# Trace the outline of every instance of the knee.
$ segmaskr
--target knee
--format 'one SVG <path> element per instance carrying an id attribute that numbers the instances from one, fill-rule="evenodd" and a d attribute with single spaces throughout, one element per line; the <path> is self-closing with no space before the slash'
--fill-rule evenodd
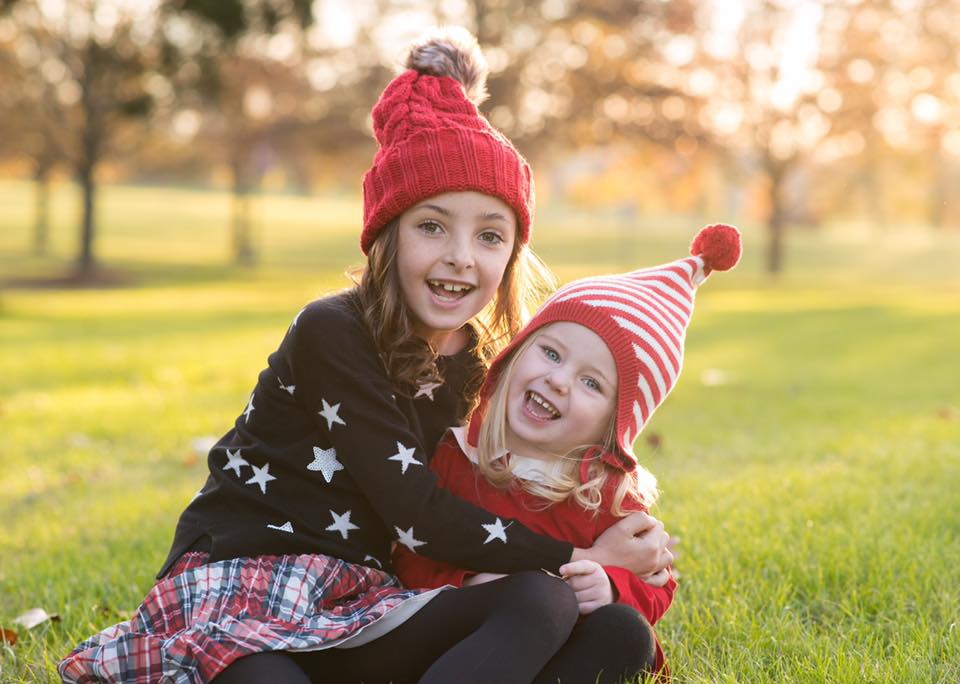
<path id="1" fill-rule="evenodd" d="M 518 614 L 535 626 L 540 631 L 547 629 L 557 634 L 561 644 L 567 637 L 578 617 L 578 605 L 575 594 L 565 581 L 542 572 L 532 571 L 510 575 L 509 600 Z"/>
<path id="2" fill-rule="evenodd" d="M 603 640 L 610 652 L 611 660 L 622 662 L 624 671 L 633 672 L 652 671 L 655 661 L 655 649 L 656 639 L 652 628 L 646 618 L 634 608 L 621 604 L 609 604 L 598 609 L 589 615 L 580 628 Z"/>

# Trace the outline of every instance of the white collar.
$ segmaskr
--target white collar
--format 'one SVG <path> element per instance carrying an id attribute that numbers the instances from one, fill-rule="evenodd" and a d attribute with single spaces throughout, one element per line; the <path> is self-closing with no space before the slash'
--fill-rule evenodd
<path id="1" fill-rule="evenodd" d="M 517 478 L 536 482 L 542 484 L 549 484 L 549 481 L 561 477 L 561 461 L 549 462 L 516 454 L 509 454 L 513 475 Z M 467 429 L 463 427 L 454 427 L 449 430 L 454 436 L 462 452 L 475 466 L 478 462 L 477 449 L 467 442 Z M 504 450 L 497 458 L 502 458 L 509 453 Z"/>

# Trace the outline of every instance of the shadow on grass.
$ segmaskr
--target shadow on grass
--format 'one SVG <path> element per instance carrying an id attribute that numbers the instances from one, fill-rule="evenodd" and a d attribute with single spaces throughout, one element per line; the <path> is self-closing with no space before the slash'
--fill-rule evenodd
<path id="1" fill-rule="evenodd" d="M 107 266 L 99 266 L 88 272 L 79 271 L 60 262 L 32 260 L 28 264 L 14 263 L 7 259 L 0 259 L 0 268 L 10 275 L 0 280 L 0 289 L 11 290 L 37 290 L 80 289 L 95 290 L 197 285 L 232 280 L 259 279 L 262 271 L 255 266 L 245 267 L 226 264 L 198 264 L 180 263 L 162 264 L 146 261 L 116 261 Z"/>

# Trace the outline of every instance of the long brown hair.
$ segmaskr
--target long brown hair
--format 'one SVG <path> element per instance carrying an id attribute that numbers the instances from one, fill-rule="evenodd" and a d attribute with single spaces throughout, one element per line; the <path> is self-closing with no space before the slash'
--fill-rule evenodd
<path id="1" fill-rule="evenodd" d="M 424 340 L 415 334 L 410 313 L 402 294 L 397 266 L 399 220 L 395 219 L 384 227 L 368 252 L 366 266 L 355 270 L 350 274 L 356 285 L 355 291 L 365 322 L 373 337 L 391 382 L 400 392 L 409 392 L 422 382 L 440 380 L 436 362 L 437 352 Z M 483 375 L 490 362 L 522 327 L 538 306 L 556 287 L 556 278 L 530 248 L 516 240 L 502 278 L 493 300 L 469 322 L 475 340 L 473 351 L 478 360 L 477 368 L 465 385 L 463 395 L 470 407 L 474 406 Z"/>

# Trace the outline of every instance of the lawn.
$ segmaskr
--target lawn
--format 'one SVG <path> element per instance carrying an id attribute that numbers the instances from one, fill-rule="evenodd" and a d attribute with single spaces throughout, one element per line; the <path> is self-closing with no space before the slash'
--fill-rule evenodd
<path id="1" fill-rule="evenodd" d="M 960 676 L 960 387 L 960 237 L 906 229 L 875 234 L 853 224 L 797 233 L 790 238 L 786 276 L 774 282 L 762 273 L 762 232 L 745 223 L 746 257 L 736 273 L 715 275 L 700 292 L 681 381 L 638 442 L 639 457 L 659 478 L 663 495 L 656 513 L 682 541 L 678 598 L 658 629 L 677 682 L 955 682 Z M 356 246 L 359 206 L 352 199 L 269 196 L 258 206 L 263 262 L 256 270 L 238 270 L 227 264 L 229 202 L 222 194 L 186 190 L 110 187 L 102 194 L 100 253 L 127 286 L 96 289 L 21 286 L 23 280 L 55 275 L 72 253 L 74 194 L 60 187 L 54 196 L 52 256 L 29 257 L 29 185 L 0 181 L 0 586 L 0 626 L 18 634 L 15 646 L 0 644 L 0 682 L 55 682 L 55 664 L 74 644 L 135 609 L 166 553 L 177 516 L 204 480 L 203 439 L 220 435 L 243 409 L 257 374 L 299 307 L 310 298 L 348 284 L 341 272 L 360 257 Z M 553 206 L 541 212 L 534 245 L 562 279 L 677 258 L 700 221 L 682 217 L 652 217 L 627 225 L 623 219 Z M 60 617 L 28 631 L 12 624 L 15 617 L 36 606 Z"/>

